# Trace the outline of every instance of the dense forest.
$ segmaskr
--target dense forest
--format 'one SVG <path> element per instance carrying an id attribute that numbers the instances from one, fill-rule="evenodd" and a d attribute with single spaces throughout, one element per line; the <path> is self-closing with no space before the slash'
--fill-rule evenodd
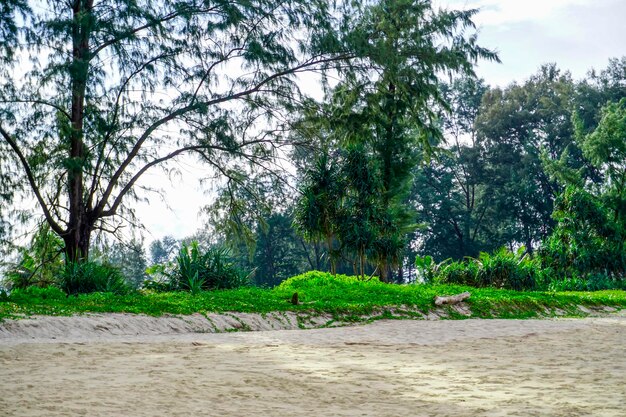
<path id="1" fill-rule="evenodd" d="M 304 271 L 317 270 L 399 283 L 437 282 L 519 289 L 595 289 L 626 288 L 626 57 L 614 58 L 579 81 L 552 62 L 505 88 L 492 87 L 474 74 L 474 65 L 483 60 L 498 61 L 497 54 L 478 45 L 472 20 L 477 11 L 435 10 L 429 0 L 381 0 L 356 4 L 293 0 L 279 3 L 261 0 L 240 3 L 189 1 L 170 2 L 76 1 L 72 9 L 60 1 L 58 11 L 32 9 L 21 0 L 10 0 L 8 8 L 0 8 L 0 52 L 0 234 L 5 255 L 4 286 L 59 285 L 69 293 L 144 287 L 156 290 L 186 290 L 226 288 L 244 285 L 273 286 Z M 135 186 L 148 169 L 172 169 L 167 163 L 184 154 L 194 155 L 215 174 L 206 179 L 216 193 L 204 208 L 206 227 L 181 241 L 167 235 L 150 243 L 146 254 L 140 214 L 131 203 L 159 192 Z M 314 74 L 324 98 L 313 99 L 302 90 L 302 73 Z M 23 228 L 32 231 L 29 244 L 16 247 L 14 237 Z M 18 211 L 24 201 L 34 201 L 31 210 Z"/>

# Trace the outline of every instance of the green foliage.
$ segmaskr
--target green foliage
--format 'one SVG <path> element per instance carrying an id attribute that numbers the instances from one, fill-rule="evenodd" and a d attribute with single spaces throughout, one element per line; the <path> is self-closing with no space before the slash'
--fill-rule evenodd
<path id="1" fill-rule="evenodd" d="M 47 300 L 64 300 L 67 296 L 67 294 L 57 287 L 52 286 L 44 287 L 38 287 L 32 286 L 25 288 L 17 288 L 11 291 L 10 299 L 15 302 L 25 301 L 34 299 Z"/>
<path id="2" fill-rule="evenodd" d="M 475 28 L 472 19 L 477 10 L 459 11 L 435 10 L 431 1 L 381 0 L 367 8 L 348 39 L 352 42 L 359 59 L 367 58 L 372 67 L 354 66 L 346 69 L 344 78 L 330 91 L 322 108 L 328 120 L 306 126 L 316 128 L 319 135 L 340 147 L 339 164 L 344 177 L 341 199 L 331 199 L 330 204 L 342 204 L 333 221 L 335 234 L 324 233 L 331 258 L 343 257 L 355 261 L 355 272 L 364 275 L 367 264 L 374 265 L 382 280 L 388 280 L 391 272 L 402 264 L 409 234 L 417 228 L 416 211 L 407 201 L 413 180 L 413 171 L 421 156 L 418 150 L 423 147 L 428 151 L 434 141 L 442 136 L 433 103 L 447 110 L 448 104 L 441 91 L 439 73 L 474 75 L 472 66 L 480 59 L 497 60 L 496 54 L 476 44 L 476 36 L 466 32 Z M 325 218 L 327 211 L 315 210 L 315 206 L 320 200 L 320 193 L 306 192 L 301 200 L 302 214 L 298 218 L 313 226 L 306 230 L 315 230 L 328 223 Z M 332 247 L 334 236 L 340 244 L 341 254 Z"/>
<path id="3" fill-rule="evenodd" d="M 581 314 L 575 308 L 579 305 L 588 306 L 603 305 L 626 309 L 626 293 L 622 291 L 606 291 L 591 293 L 550 293 L 509 291 L 490 288 L 480 289 L 456 285 L 399 285 L 382 283 L 378 279 L 364 280 L 358 278 L 313 271 L 287 280 L 279 286 L 272 289 L 263 289 L 248 287 L 228 290 L 202 291 L 196 294 L 185 292 L 156 293 L 152 292 L 132 292 L 125 295 L 106 293 L 80 294 L 74 297 L 67 297 L 56 288 L 16 290 L 4 299 L 0 299 L 0 319 L 36 314 L 63 315 L 91 312 L 120 312 L 155 315 L 172 314 L 186 314 L 231 311 L 265 313 L 276 311 L 292 311 L 308 316 L 319 314 L 329 314 L 340 320 L 348 316 L 358 319 L 360 315 L 387 310 L 387 317 L 412 317 L 427 313 L 435 308 L 433 300 L 436 295 L 451 295 L 470 290 L 471 296 L 467 302 L 475 317 L 491 318 L 495 317 L 524 318 L 546 314 L 546 310 L 560 309 L 570 314 Z M 293 305 L 290 300 L 294 292 L 298 292 L 301 304 Z"/>
<path id="4" fill-rule="evenodd" d="M 146 273 L 147 263 L 143 247 L 143 240 L 135 237 L 127 241 L 116 241 L 112 243 L 108 242 L 106 237 L 101 236 L 97 243 L 92 245 L 90 252 L 90 259 L 116 267 L 120 270 L 123 275 L 128 286 L 134 289 L 139 288 L 146 278 Z"/>
<path id="5" fill-rule="evenodd" d="M 555 274 L 555 280 L 579 280 L 585 283 L 589 278 L 598 281 L 598 277 L 605 276 L 600 281 L 617 283 L 610 288 L 619 288 L 624 286 L 626 270 L 626 253 L 624 249 L 624 230 L 615 220 L 614 214 L 603 205 L 600 199 L 583 190 L 570 186 L 557 200 L 554 216 L 558 223 L 553 233 L 544 243 L 540 252 L 543 265 L 547 268 L 551 268 Z M 581 284 L 573 287 L 580 288 Z"/>
<path id="6" fill-rule="evenodd" d="M 535 275 L 539 268 L 539 264 L 529 258 L 524 253 L 523 248 L 516 253 L 507 250 L 503 248 L 492 254 L 482 252 L 475 261 L 478 266 L 476 276 L 476 281 L 479 286 L 486 287 L 490 286 L 515 290 L 531 290 L 535 289 L 536 285 Z"/>
<path id="7" fill-rule="evenodd" d="M 175 265 L 169 279 L 169 289 L 174 290 L 182 290 L 196 293 L 202 290 L 229 289 L 249 285 L 248 276 L 234 264 L 227 249 L 222 247 L 211 247 L 203 253 L 197 241 L 192 241 L 189 245 L 183 244 L 175 261 Z"/>
<path id="8" fill-rule="evenodd" d="M 59 277 L 59 282 L 60 288 L 68 294 L 82 294 L 96 292 L 105 292 L 119 294 L 129 293 L 129 288 L 125 282 L 124 276 L 119 269 L 113 266 L 91 261 L 84 261 L 82 262 L 67 262 Z"/>
<path id="9" fill-rule="evenodd" d="M 474 287 L 480 287 L 477 277 L 479 270 L 479 264 L 471 259 L 466 259 L 468 260 L 455 261 L 445 265 L 434 278 L 433 282 L 444 284 L 451 284 L 466 285 Z"/>
<path id="10" fill-rule="evenodd" d="M 444 84 L 442 88 L 445 99 L 450 103 L 450 113 L 445 112 L 442 108 L 441 120 L 446 144 L 422 164 L 414 170 L 415 181 L 410 196 L 410 202 L 418 208 L 419 218 L 425 225 L 415 233 L 420 239 L 419 252 L 432 255 L 436 260 L 451 259 L 461 259 L 466 256 L 478 256 L 479 252 L 494 250 L 505 242 L 498 243 L 494 236 L 494 224 L 497 220 L 489 189 L 489 165 L 484 148 L 477 140 L 476 122 L 480 109 L 481 101 L 488 89 L 483 80 L 478 80 L 468 77 L 459 77 L 449 84 Z"/>
<path id="11" fill-rule="evenodd" d="M 503 248 L 492 254 L 481 252 L 478 258 L 467 258 L 463 261 L 452 262 L 439 269 L 439 273 L 435 276 L 435 281 L 440 283 L 466 285 L 477 287 L 489 287 L 509 289 L 519 291 L 537 289 L 541 271 L 541 264 L 535 259 L 531 259 L 524 253 L 526 249 L 522 248 L 515 253 Z"/>
<path id="12" fill-rule="evenodd" d="M 307 248 L 295 233 L 290 216 L 284 214 L 276 213 L 269 216 L 266 228 L 258 227 L 256 233 L 256 240 L 255 251 L 252 264 L 254 268 L 254 284 L 259 285 L 274 286 L 288 278 L 306 269 Z"/>
<path id="13" fill-rule="evenodd" d="M 601 118 L 595 130 L 585 135 L 582 118 L 575 114 L 573 120 L 576 127 L 576 140 L 589 164 L 594 169 L 601 175 L 601 181 L 594 183 L 585 182 L 581 177 L 568 181 L 569 177 L 561 177 L 567 186 L 565 190 L 557 199 L 553 216 L 558 223 L 552 235 L 544 242 L 541 253 L 544 266 L 552 269 L 557 277 L 552 284 L 556 288 L 623 288 L 626 284 L 626 97 L 618 103 L 608 103 L 600 112 Z"/>
<path id="14" fill-rule="evenodd" d="M 441 270 L 449 265 L 450 259 L 447 259 L 441 262 L 437 263 L 435 262 L 433 257 L 429 255 L 421 256 L 417 255 L 415 259 L 415 266 L 417 271 L 418 277 L 418 282 L 430 283 L 434 283 Z M 455 280 L 450 282 L 456 282 Z"/>
<path id="15" fill-rule="evenodd" d="M 50 0 L 45 7 L 30 7 L 27 0 L 3 0 L 0 6 L 0 194 L 0 227 L 4 226 L 5 200 L 20 192 L 36 201 L 37 208 L 55 233 L 64 239 L 68 260 L 87 259 L 93 230 L 115 230 L 126 220 L 137 220 L 128 201 L 143 198 L 136 184 L 146 171 L 161 166 L 168 172 L 167 163 L 184 154 L 193 154 L 207 163 L 220 179 L 242 180 L 254 168 L 271 166 L 278 146 L 283 146 L 282 127 L 278 126 L 304 97 L 294 80 L 295 74 L 307 71 L 320 72 L 346 63 L 353 55 L 342 31 L 361 15 L 364 6 L 313 0 L 247 0 L 243 2 L 182 0 L 114 0 L 65 2 L 60 0 Z M 170 126 L 177 126 L 174 138 Z"/>
<path id="16" fill-rule="evenodd" d="M 46 287 L 56 283 L 57 277 L 61 272 L 63 267 L 63 243 L 60 238 L 54 234 L 46 224 L 42 224 L 37 229 L 28 246 L 24 248 L 19 248 L 19 260 L 14 264 L 9 264 L 5 276 L 5 280 L 4 284 L 11 288 L 24 288 L 30 286 Z"/>
<path id="17" fill-rule="evenodd" d="M 569 73 L 563 73 L 554 65 L 543 65 L 540 70 L 523 84 L 514 83 L 504 89 L 493 88 L 485 94 L 476 122 L 477 136 L 485 162 L 485 175 L 483 179 L 494 217 L 488 219 L 493 225 L 491 229 L 492 238 L 498 245 L 511 244 L 524 245 L 529 253 L 533 253 L 538 243 L 548 235 L 555 222 L 551 217 L 555 195 L 559 190 L 559 184 L 546 173 L 541 158 L 542 150 L 552 159 L 557 159 L 574 140 L 571 119 L 572 109 L 569 103 L 575 98 L 575 85 Z M 580 153 L 572 151 L 572 162 L 577 167 L 584 165 Z"/>
<path id="18" fill-rule="evenodd" d="M 293 223 L 296 231 L 310 242 L 318 243 L 324 241 L 330 262 L 330 269 L 334 273 L 336 269 L 337 253 L 334 247 L 335 236 L 337 232 L 337 222 L 342 200 L 344 179 L 337 165 L 337 161 L 333 160 L 327 152 L 323 152 L 316 160 L 312 168 L 306 171 L 301 183 L 300 194 L 295 206 Z"/>

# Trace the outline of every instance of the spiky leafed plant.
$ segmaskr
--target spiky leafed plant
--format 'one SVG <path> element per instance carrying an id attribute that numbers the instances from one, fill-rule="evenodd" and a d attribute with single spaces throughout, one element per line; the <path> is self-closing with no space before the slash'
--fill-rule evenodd
<path id="1" fill-rule="evenodd" d="M 306 172 L 294 212 L 294 225 L 298 233 L 308 240 L 316 242 L 323 241 L 325 242 L 330 264 L 331 273 L 336 275 L 337 250 L 334 246 L 337 229 L 338 214 L 340 209 L 343 191 L 343 180 L 336 162 L 325 152 L 320 155 L 312 169 Z"/>

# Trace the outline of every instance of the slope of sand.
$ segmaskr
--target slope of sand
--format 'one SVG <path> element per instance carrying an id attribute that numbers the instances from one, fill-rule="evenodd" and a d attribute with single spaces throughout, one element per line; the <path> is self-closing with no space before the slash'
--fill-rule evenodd
<path id="1" fill-rule="evenodd" d="M 287 330 L 237 333 L 160 335 L 120 335 L 114 336 L 79 334 L 62 341 L 33 333 L 21 340 L 14 336 L 0 338 L 0 415 L 5 416 L 440 416 L 581 416 L 622 417 L 626 415 L 626 316 L 621 314 L 602 318 L 546 320 L 380 321 L 364 326 L 294 331 Z"/>

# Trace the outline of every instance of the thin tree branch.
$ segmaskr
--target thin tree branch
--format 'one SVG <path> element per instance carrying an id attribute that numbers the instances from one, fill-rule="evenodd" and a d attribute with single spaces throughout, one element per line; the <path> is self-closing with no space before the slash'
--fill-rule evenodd
<path id="1" fill-rule="evenodd" d="M 63 235 L 65 231 L 53 218 L 42 196 L 31 169 L 25 157 L 16 142 L 6 130 L 0 125 L 0 133 L 2 136 L 14 151 L 18 157 L 23 167 L 28 179 L 30 186 L 36 197 L 38 202 L 42 209 L 47 222 L 48 222 L 53 231 L 59 235 Z"/>

